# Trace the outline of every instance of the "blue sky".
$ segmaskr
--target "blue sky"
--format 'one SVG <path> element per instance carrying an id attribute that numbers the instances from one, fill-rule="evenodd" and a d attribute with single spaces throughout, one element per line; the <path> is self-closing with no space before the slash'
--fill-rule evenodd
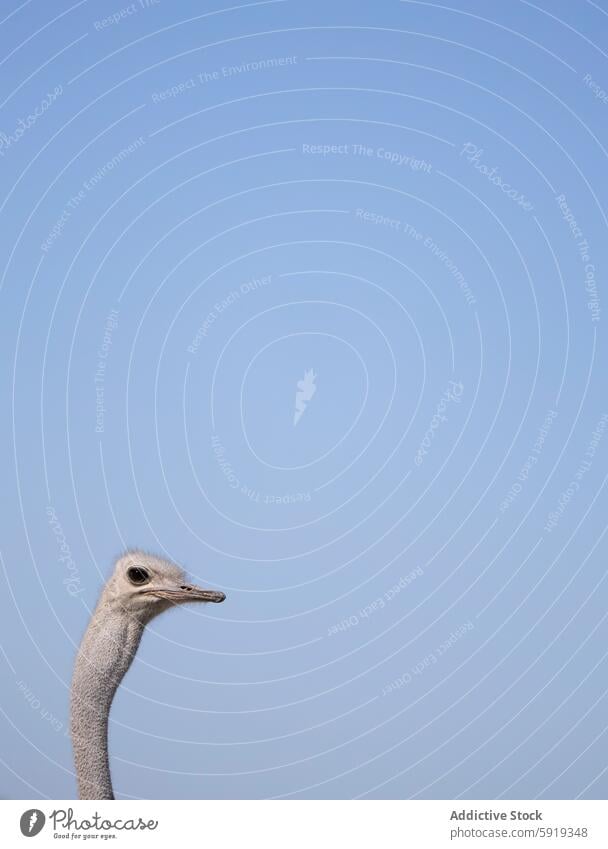
<path id="1" fill-rule="evenodd" d="M 0 548 L 4 603 L 0 627 L 3 740 L 0 794 L 11 798 L 69 798 L 76 795 L 67 725 L 68 688 L 75 651 L 112 561 L 127 545 L 151 549 L 182 564 L 196 580 L 227 592 L 223 606 L 175 610 L 152 622 L 112 708 L 110 740 L 114 785 L 120 798 L 499 798 L 605 798 L 606 665 L 605 538 L 608 406 L 605 393 L 606 161 L 608 10 L 592 2 L 430 3 L 259 2 L 223 8 L 215 3 L 30 3 L 3 5 L 0 115 L 1 311 L 3 512 Z"/>

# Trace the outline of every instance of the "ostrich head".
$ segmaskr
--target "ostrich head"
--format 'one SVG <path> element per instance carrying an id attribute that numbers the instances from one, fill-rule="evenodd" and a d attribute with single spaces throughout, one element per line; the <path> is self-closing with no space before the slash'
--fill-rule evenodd
<path id="1" fill-rule="evenodd" d="M 187 602 L 222 602 L 226 598 L 223 592 L 202 588 L 188 582 L 182 569 L 168 560 L 134 549 L 117 559 L 113 572 L 103 589 L 77 654 L 71 688 L 71 731 L 80 799 L 114 799 L 108 753 L 108 720 L 113 697 L 136 653 L 146 624 L 155 616 L 170 607 Z"/>
<path id="2" fill-rule="evenodd" d="M 208 602 L 219 603 L 225 601 L 225 594 L 219 591 L 202 588 L 187 582 L 184 571 L 174 563 L 154 555 L 138 550 L 128 552 L 117 560 L 113 574 L 106 584 L 100 601 L 122 615 L 131 615 L 145 623 L 161 612 L 174 605 L 189 602 Z"/>

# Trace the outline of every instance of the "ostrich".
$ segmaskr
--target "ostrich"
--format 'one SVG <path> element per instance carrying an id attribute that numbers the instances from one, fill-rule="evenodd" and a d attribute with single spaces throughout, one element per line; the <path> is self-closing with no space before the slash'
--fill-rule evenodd
<path id="1" fill-rule="evenodd" d="M 114 572 L 103 589 L 77 654 L 71 688 L 71 733 L 80 799 L 113 799 L 108 753 L 108 718 L 113 697 L 137 650 L 146 624 L 155 616 L 175 604 L 193 601 L 220 603 L 225 599 L 224 593 L 201 588 L 187 583 L 182 569 L 169 561 L 134 549 L 116 560 Z"/>

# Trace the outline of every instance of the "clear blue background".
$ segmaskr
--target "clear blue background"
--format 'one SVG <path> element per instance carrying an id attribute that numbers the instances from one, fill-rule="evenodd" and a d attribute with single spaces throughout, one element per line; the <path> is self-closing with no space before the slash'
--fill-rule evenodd
<path id="1" fill-rule="evenodd" d="M 403 798 L 605 798 L 608 788 L 606 745 L 606 432 L 553 529 L 545 525 L 572 481 L 608 405 L 606 400 L 607 106 L 584 78 L 608 91 L 608 6 L 601 2 L 422 3 L 262 2 L 230 7 L 208 2 L 137 3 L 115 23 L 99 23 L 128 3 L 10 2 L 2 4 L 0 129 L 8 138 L 57 85 L 63 92 L 14 142 L 0 144 L 2 485 L 0 667 L 2 671 L 0 795 L 13 798 L 70 798 L 76 794 L 67 727 L 68 689 L 75 651 L 113 558 L 126 546 L 142 546 L 176 560 L 199 582 L 227 591 L 225 605 L 172 611 L 151 624 L 111 711 L 110 746 L 115 791 L 120 798 Z M 587 242 L 599 297 L 591 311 L 584 263 L 556 199 L 562 193 Z M 536 461 L 507 510 L 500 506 L 525 465 L 549 411 L 556 413 Z M 451 380 L 462 386 L 460 400 L 449 399 L 420 466 L 414 460 Z M 297 426 L 293 425 L 297 383 L 312 368 L 317 388 Z M 105 176 L 83 194 L 49 249 L 41 247 L 71 200 L 100 168 Z M 97 432 L 95 373 L 110 316 L 103 385 L 103 432 Z M 491 168 L 533 207 L 526 210 L 475 166 Z M 63 561 L 47 508 L 54 510 L 72 562 Z M 266 276 L 269 283 L 243 292 L 241 284 Z M 326 155 L 307 152 L 309 145 L 339 146 Z M 482 152 L 471 163 L 462 152 L 467 142 Z M 360 209 L 399 225 L 362 219 Z M 136 149 L 103 167 L 141 137 Z"/>

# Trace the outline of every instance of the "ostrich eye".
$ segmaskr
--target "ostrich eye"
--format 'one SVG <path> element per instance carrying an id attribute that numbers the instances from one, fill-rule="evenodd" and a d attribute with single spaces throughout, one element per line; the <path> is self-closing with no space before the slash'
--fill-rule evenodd
<path id="1" fill-rule="evenodd" d="M 127 576 L 131 583 L 137 585 L 141 585 L 147 583 L 150 579 L 149 573 L 144 568 L 135 566 L 137 567 L 132 567 L 127 570 Z"/>

